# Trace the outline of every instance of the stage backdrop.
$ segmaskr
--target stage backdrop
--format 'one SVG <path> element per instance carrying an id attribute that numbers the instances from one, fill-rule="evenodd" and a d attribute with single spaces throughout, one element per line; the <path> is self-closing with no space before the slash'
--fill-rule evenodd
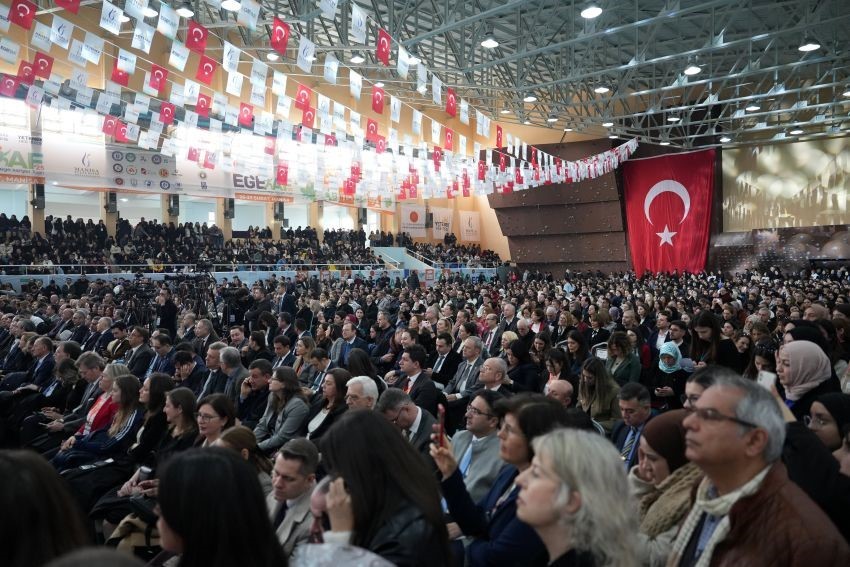
<path id="1" fill-rule="evenodd" d="M 850 220 L 847 203 L 850 192 L 850 138 L 837 138 L 826 140 L 800 142 L 726 150 L 722 151 L 723 181 L 723 230 L 729 232 L 798 227 L 849 224 Z"/>
<path id="2" fill-rule="evenodd" d="M 626 215 L 630 249 L 635 273 L 642 274 L 646 271 L 701 271 L 705 266 L 710 227 L 710 217 L 713 187 L 715 150 L 706 150 L 631 161 L 624 163 L 623 176 L 625 187 Z"/>

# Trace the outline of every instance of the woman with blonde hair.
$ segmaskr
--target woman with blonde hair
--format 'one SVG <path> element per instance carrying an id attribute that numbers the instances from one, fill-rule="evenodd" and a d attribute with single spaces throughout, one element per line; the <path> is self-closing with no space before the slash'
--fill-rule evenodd
<path id="1" fill-rule="evenodd" d="M 608 372 L 600 359 L 593 357 L 585 360 L 581 368 L 579 386 L 578 400 L 580 409 L 586 413 L 595 421 L 599 422 L 608 434 L 612 430 L 615 421 L 620 417 L 618 398 L 619 387 Z"/>
<path id="2" fill-rule="evenodd" d="M 622 473 L 622 461 L 618 452 L 610 442 L 598 434 L 576 429 L 557 429 L 532 440 L 534 455 L 530 467 L 521 472 L 515 481 L 520 489 L 517 501 L 517 517 L 534 529 L 545 545 L 550 566 L 636 567 L 638 563 L 635 552 L 637 531 L 635 507 L 626 478 Z"/>
<path id="3" fill-rule="evenodd" d="M 293 369 L 298 377 L 301 384 L 311 384 L 316 371 L 310 361 L 313 350 L 317 347 L 313 337 L 302 336 L 296 342 L 294 349 L 296 357 L 295 361 L 293 365 Z"/>

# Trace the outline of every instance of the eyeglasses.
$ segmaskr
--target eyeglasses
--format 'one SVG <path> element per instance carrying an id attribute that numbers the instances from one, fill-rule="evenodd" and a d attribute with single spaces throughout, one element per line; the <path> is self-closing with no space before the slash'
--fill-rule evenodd
<path id="1" fill-rule="evenodd" d="M 684 408 L 689 415 L 696 415 L 696 417 L 703 421 L 711 421 L 715 422 L 728 421 L 736 423 L 742 426 L 755 429 L 760 426 L 733 416 L 728 416 L 713 408 L 697 408 L 693 406 L 689 408 Z"/>
<path id="2" fill-rule="evenodd" d="M 395 416 L 395 417 L 390 420 L 392 424 L 396 425 L 397 424 L 401 414 L 404 410 L 406 408 L 406 404 L 402 404 L 399 408 Z"/>
<path id="3" fill-rule="evenodd" d="M 691 407 L 697 401 L 699 400 L 700 396 L 698 395 L 692 395 L 682 394 L 680 397 L 681 402 L 684 404 L 689 404 Z"/>
<path id="4" fill-rule="evenodd" d="M 216 415 L 205 414 L 198 413 L 196 416 L 198 421 L 201 422 L 205 423 L 211 421 L 211 420 L 220 418 L 220 416 Z"/>
<path id="5" fill-rule="evenodd" d="M 470 406 L 467 407 L 466 413 L 469 413 L 473 415 L 478 416 L 495 417 L 494 415 L 490 413 L 484 412 L 470 405 Z"/>
<path id="6" fill-rule="evenodd" d="M 827 426 L 830 422 L 818 416 L 814 416 L 806 415 L 803 419 L 804 423 L 808 428 L 816 430 L 817 429 L 821 429 Z"/>

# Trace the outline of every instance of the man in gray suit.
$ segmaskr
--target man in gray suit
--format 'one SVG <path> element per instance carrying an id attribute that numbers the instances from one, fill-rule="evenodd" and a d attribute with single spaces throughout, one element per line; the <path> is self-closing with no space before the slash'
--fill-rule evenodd
<path id="1" fill-rule="evenodd" d="M 485 357 L 497 356 L 501 349 L 501 341 L 503 332 L 499 325 L 499 318 L 497 314 L 493 313 L 487 315 L 485 321 L 488 329 L 482 335 L 482 342 L 484 343 Z"/>
<path id="2" fill-rule="evenodd" d="M 318 450 L 313 443 L 303 438 L 297 438 L 289 441 L 281 448 L 276 457 L 272 474 L 273 491 L 267 498 L 268 509 L 276 534 L 285 554 L 289 558 L 293 554 L 298 546 L 308 543 L 312 521 L 310 510 L 310 500 L 316 480 L 316 471 L 319 460 Z"/>
<path id="3" fill-rule="evenodd" d="M 227 347 L 222 349 L 219 356 L 220 360 L 220 368 L 227 376 L 223 393 L 236 405 L 239 397 L 241 384 L 249 376 L 249 371 L 242 364 L 240 352 L 234 347 Z"/>
<path id="4" fill-rule="evenodd" d="M 452 439 L 452 451 L 473 502 L 479 502 L 489 491 L 504 463 L 500 457 L 499 440 L 497 436 L 499 421 L 494 409 L 496 402 L 504 397 L 500 393 L 482 388 L 474 395 L 467 408 L 466 415 L 466 430 L 459 431 Z"/>
<path id="5" fill-rule="evenodd" d="M 480 338 L 472 336 L 465 339 L 462 349 L 463 362 L 459 364 L 454 376 L 445 387 L 444 392 L 448 404 L 446 416 L 446 423 L 450 434 L 461 426 L 466 408 L 472 394 L 477 387 L 478 377 L 483 360 L 481 356 L 483 344 Z"/>
<path id="6" fill-rule="evenodd" d="M 380 397 L 374 410 L 383 415 L 395 426 L 401 430 L 402 434 L 425 459 L 436 469 L 436 465 L 430 456 L 429 449 L 433 427 L 438 421 L 431 414 L 417 406 L 408 394 L 397 388 L 388 388 Z"/>

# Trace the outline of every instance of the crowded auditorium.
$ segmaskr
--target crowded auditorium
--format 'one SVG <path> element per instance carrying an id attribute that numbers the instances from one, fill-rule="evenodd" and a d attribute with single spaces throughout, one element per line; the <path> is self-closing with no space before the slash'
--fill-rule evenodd
<path id="1" fill-rule="evenodd" d="M 850 16 L 847 0 L 499 0 L 408 2 L 388 0 L 0 0 L 0 567 L 850 567 L 850 106 Z"/>

